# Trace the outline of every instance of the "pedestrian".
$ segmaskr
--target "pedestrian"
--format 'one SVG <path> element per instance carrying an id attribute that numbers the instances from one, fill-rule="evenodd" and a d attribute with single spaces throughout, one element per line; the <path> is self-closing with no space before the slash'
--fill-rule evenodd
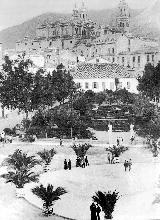
<path id="1" fill-rule="evenodd" d="M 83 157 L 81 167 L 84 168 L 85 168 L 85 161 Z"/>
<path id="2" fill-rule="evenodd" d="M 64 169 L 67 170 L 68 168 L 67 160 L 65 158 L 64 163 Z"/>
<path id="3" fill-rule="evenodd" d="M 134 138 L 132 135 L 131 140 L 131 144 L 133 144 Z"/>
<path id="4" fill-rule="evenodd" d="M 71 170 L 71 160 L 69 158 L 68 165 L 68 169 Z"/>
<path id="5" fill-rule="evenodd" d="M 129 162 L 125 160 L 124 165 L 125 171 L 127 171 L 128 163 Z"/>
<path id="6" fill-rule="evenodd" d="M 108 153 L 108 159 L 109 165 L 111 162 L 111 160 L 110 153 Z"/>
<path id="7" fill-rule="evenodd" d="M 131 158 L 128 163 L 129 171 L 131 170 L 132 162 Z"/>
<path id="8" fill-rule="evenodd" d="M 96 205 L 93 203 L 95 202 L 93 202 L 90 207 L 91 215 L 91 220 L 97 220 L 96 211 Z"/>
<path id="9" fill-rule="evenodd" d="M 113 153 L 111 156 L 111 164 L 115 163 L 114 162 L 114 159 L 115 155 Z"/>
<path id="10" fill-rule="evenodd" d="M 89 166 L 89 164 L 87 156 L 85 158 L 85 166 Z"/>
<path id="11" fill-rule="evenodd" d="M 98 204 L 97 202 L 96 206 L 96 210 L 97 220 L 100 220 L 100 215 L 101 209 L 99 205 Z"/>
<path id="12" fill-rule="evenodd" d="M 3 131 L 1 134 L 1 141 L 4 142 L 5 140 L 5 133 Z"/>
<path id="13" fill-rule="evenodd" d="M 62 148 L 62 139 L 60 137 L 60 145 Z"/>
<path id="14" fill-rule="evenodd" d="M 119 146 L 119 142 L 120 142 L 118 137 L 117 140 L 117 146 Z"/>
<path id="15" fill-rule="evenodd" d="M 76 167 L 79 167 L 79 158 L 77 156 L 76 161 Z"/>

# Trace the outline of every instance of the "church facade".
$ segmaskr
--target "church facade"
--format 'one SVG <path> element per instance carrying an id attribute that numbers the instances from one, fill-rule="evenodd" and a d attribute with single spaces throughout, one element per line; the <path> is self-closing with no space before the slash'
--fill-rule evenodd
<path id="1" fill-rule="evenodd" d="M 45 65 L 56 65 L 61 62 L 60 57 L 63 52 L 68 51 L 70 59 L 72 55 L 74 61 L 72 64 L 80 61 L 79 57 L 84 58 L 80 60 L 88 61 L 97 57 L 97 56 L 107 60 L 111 63 L 115 63 L 129 68 L 143 71 L 147 61 L 155 65 L 160 59 L 159 47 L 158 43 L 154 40 L 143 38 L 133 36 L 130 32 L 130 14 L 128 5 L 125 0 L 120 0 L 116 20 L 116 25 L 113 27 L 103 25 L 99 25 L 89 19 L 86 6 L 85 7 L 84 1 L 79 9 L 75 4 L 72 15 L 70 19 L 60 20 L 54 23 L 47 23 L 37 27 L 36 33 L 36 37 L 34 40 L 26 38 L 22 41 L 16 42 L 16 49 L 17 53 L 24 52 L 28 54 L 41 54 L 45 59 Z"/>

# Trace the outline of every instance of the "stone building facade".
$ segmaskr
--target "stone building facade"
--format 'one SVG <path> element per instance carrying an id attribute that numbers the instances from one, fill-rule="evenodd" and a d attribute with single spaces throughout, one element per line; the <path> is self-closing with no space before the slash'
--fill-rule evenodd
<path id="1" fill-rule="evenodd" d="M 29 54 L 40 54 L 44 56 L 46 63 L 57 65 L 60 59 L 59 55 L 66 51 L 67 51 L 77 57 L 77 62 L 79 61 L 78 57 L 83 57 L 85 61 L 87 61 L 98 56 L 105 59 L 109 62 L 118 64 L 127 67 L 139 70 L 143 70 L 147 62 L 152 62 L 155 66 L 160 59 L 159 46 L 155 40 L 151 39 L 137 37 L 133 36 L 130 32 L 130 14 L 128 5 L 125 0 L 120 0 L 116 19 L 116 23 L 115 27 L 111 27 L 103 25 L 99 25 L 89 19 L 86 6 L 85 7 L 84 1 L 79 9 L 75 4 L 71 18 L 67 20 L 60 20 L 54 23 L 49 23 L 43 24 L 37 28 L 36 33 L 36 38 L 32 40 L 26 37 L 23 41 L 16 42 L 16 49 L 17 53 L 25 52 Z"/>

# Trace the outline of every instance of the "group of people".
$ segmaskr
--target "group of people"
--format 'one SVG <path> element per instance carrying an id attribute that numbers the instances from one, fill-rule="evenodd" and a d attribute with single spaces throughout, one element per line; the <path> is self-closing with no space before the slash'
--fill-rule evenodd
<path id="1" fill-rule="evenodd" d="M 117 146 L 121 146 L 123 143 L 123 138 L 122 137 L 118 137 L 117 140 Z"/>
<path id="2" fill-rule="evenodd" d="M 80 167 L 85 168 L 86 166 L 90 166 L 89 165 L 88 157 L 87 156 L 84 158 L 77 157 L 76 162 L 76 167 Z"/>
<path id="3" fill-rule="evenodd" d="M 69 159 L 68 163 L 66 159 L 64 161 L 64 169 L 67 170 L 67 169 L 71 170 L 71 160 Z"/>
<path id="4" fill-rule="evenodd" d="M 114 155 L 109 153 L 108 154 L 108 163 L 111 164 L 113 163 L 114 159 Z"/>
<path id="5" fill-rule="evenodd" d="M 132 162 L 131 158 L 129 161 L 125 160 L 124 165 L 125 170 L 126 172 L 128 167 L 129 172 L 131 170 Z"/>
<path id="6" fill-rule="evenodd" d="M 99 205 L 97 204 L 99 203 L 96 204 L 93 202 L 90 207 L 91 215 L 91 220 L 100 220 L 100 215 L 101 209 Z"/>

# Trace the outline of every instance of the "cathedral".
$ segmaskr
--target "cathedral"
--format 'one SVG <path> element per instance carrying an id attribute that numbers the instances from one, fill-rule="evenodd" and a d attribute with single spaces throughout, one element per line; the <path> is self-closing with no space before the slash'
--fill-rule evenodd
<path id="1" fill-rule="evenodd" d="M 115 63 L 128 68 L 143 70 L 146 63 L 149 62 L 155 64 L 160 60 L 158 45 L 156 41 L 133 36 L 130 32 L 130 14 L 128 5 L 125 0 L 120 0 L 117 10 L 116 25 L 112 27 L 97 24 L 89 19 L 88 14 L 84 1 L 83 0 L 79 9 L 75 3 L 71 18 L 69 19 L 61 19 L 53 23 L 48 22 L 37 27 L 36 32 L 36 38 L 34 39 L 25 38 L 24 40 L 16 42 L 16 53 L 26 52 L 24 53 L 38 56 L 39 55 L 43 56 L 45 60 L 45 66 L 55 66 L 62 61 L 63 56 L 63 62 L 67 67 L 71 64 L 77 63 L 82 60 L 87 62 L 97 57 L 105 58 L 109 63 Z M 66 59 L 63 54 L 68 54 Z M 68 56 L 69 60 L 65 63 Z"/>

